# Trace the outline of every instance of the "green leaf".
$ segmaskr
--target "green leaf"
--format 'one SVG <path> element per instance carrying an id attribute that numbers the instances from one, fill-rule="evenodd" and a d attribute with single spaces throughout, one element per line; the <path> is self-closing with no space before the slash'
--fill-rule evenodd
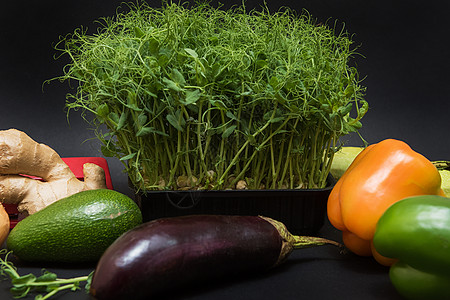
<path id="1" fill-rule="evenodd" d="M 212 65 L 211 70 L 211 75 L 213 79 L 215 79 L 221 75 L 224 69 L 220 63 L 216 63 Z"/>
<path id="2" fill-rule="evenodd" d="M 285 120 L 285 117 L 277 117 L 270 119 L 269 122 L 272 123 L 277 123 L 282 121 Z"/>
<path id="3" fill-rule="evenodd" d="M 160 67 L 164 67 L 168 64 L 169 60 L 169 56 L 168 56 L 165 54 L 161 54 L 158 58 L 158 64 Z"/>
<path id="4" fill-rule="evenodd" d="M 181 72 L 178 69 L 174 68 L 171 72 L 171 79 L 181 87 L 184 87 L 186 83 L 185 79 Z"/>
<path id="5" fill-rule="evenodd" d="M 256 64 L 259 68 L 263 68 L 267 66 L 268 66 L 268 64 L 266 60 L 258 60 L 257 59 Z"/>
<path id="6" fill-rule="evenodd" d="M 284 104 L 285 104 L 287 100 L 286 95 L 281 89 L 280 91 L 278 91 L 275 95 L 275 99 L 279 102 L 277 103 Z"/>
<path id="7" fill-rule="evenodd" d="M 338 109 L 338 113 L 342 116 L 347 116 L 345 115 L 349 114 L 352 109 L 353 105 L 353 103 L 348 103 L 345 107 L 341 107 Z"/>
<path id="8" fill-rule="evenodd" d="M 362 105 L 359 109 L 358 120 L 362 118 L 367 112 L 369 108 L 368 102 L 364 100 L 362 100 L 359 102 L 363 104 Z"/>
<path id="9" fill-rule="evenodd" d="M 170 136 L 168 134 L 164 132 L 159 130 L 154 129 L 153 128 L 152 133 L 163 136 L 168 137 Z"/>
<path id="10" fill-rule="evenodd" d="M 136 93 L 131 91 L 129 91 L 127 95 L 127 104 L 130 105 L 136 105 Z"/>
<path id="11" fill-rule="evenodd" d="M 154 38 L 153 38 L 148 41 L 148 48 L 150 52 L 153 56 L 157 56 L 159 53 L 159 41 Z"/>
<path id="12" fill-rule="evenodd" d="M 349 117 L 348 123 L 344 123 L 344 130 L 347 132 L 355 132 L 359 130 L 362 126 L 362 123 L 360 121 L 350 118 Z"/>
<path id="13" fill-rule="evenodd" d="M 104 156 L 109 157 L 114 157 L 116 152 L 110 149 L 104 145 L 101 146 L 101 151 Z"/>
<path id="14" fill-rule="evenodd" d="M 36 276 L 30 273 L 30 274 L 25 275 L 17 278 L 13 278 L 12 281 L 13 285 L 18 286 L 25 285 L 32 282 L 36 281 Z"/>
<path id="15" fill-rule="evenodd" d="M 136 134 L 137 137 L 140 137 L 145 136 L 149 134 L 156 134 L 168 137 L 169 135 L 164 132 L 154 129 L 156 128 L 150 127 L 142 127 Z"/>
<path id="16" fill-rule="evenodd" d="M 196 51 L 192 49 L 187 48 L 183 49 L 192 57 L 195 59 L 199 58 L 198 57 L 198 55 Z"/>
<path id="17" fill-rule="evenodd" d="M 92 271 L 88 276 L 88 278 L 86 282 L 85 289 L 86 292 L 89 293 L 91 284 L 92 283 L 92 279 L 95 271 Z"/>
<path id="18" fill-rule="evenodd" d="M 43 274 L 36 279 L 36 282 L 40 282 L 55 281 L 57 279 L 57 275 L 55 273 L 44 270 L 43 269 Z"/>
<path id="19" fill-rule="evenodd" d="M 225 130 L 224 131 L 222 134 L 222 138 L 226 138 L 230 136 L 233 133 L 237 126 L 235 125 L 233 125 L 229 127 Z"/>
<path id="20" fill-rule="evenodd" d="M 109 108 L 107 104 L 105 103 L 104 103 L 97 107 L 96 112 L 97 115 L 102 118 L 106 118 L 108 116 L 109 112 Z"/>
<path id="21" fill-rule="evenodd" d="M 362 127 L 362 123 L 360 121 L 356 121 L 356 122 L 352 124 L 352 126 L 355 131 L 360 129 Z"/>
<path id="22" fill-rule="evenodd" d="M 227 111 L 226 114 L 227 117 L 233 120 L 234 120 L 238 121 L 237 117 L 230 111 Z"/>
<path id="23" fill-rule="evenodd" d="M 134 27 L 135 36 L 138 38 L 142 38 L 145 34 L 140 28 L 136 26 L 137 27 Z"/>
<path id="24" fill-rule="evenodd" d="M 210 100 L 210 103 L 216 107 L 222 110 L 226 110 L 227 108 L 227 106 L 220 100 Z"/>
<path id="25" fill-rule="evenodd" d="M 125 106 L 133 110 L 134 111 L 140 112 L 143 110 L 141 109 L 135 104 L 132 104 L 130 105 L 128 104 Z"/>
<path id="26" fill-rule="evenodd" d="M 10 287 L 10 292 L 13 296 L 15 298 L 22 298 L 26 296 L 32 288 L 25 286 L 15 286 L 11 288 Z"/>
<path id="27" fill-rule="evenodd" d="M 79 291 L 79 287 L 80 283 L 78 282 L 74 283 L 73 284 L 73 285 L 70 290 L 73 292 L 77 291 L 78 289 Z"/>
<path id="28" fill-rule="evenodd" d="M 147 135 L 151 133 L 151 128 L 147 127 L 141 127 L 136 133 L 136 137 L 142 137 Z"/>
<path id="29" fill-rule="evenodd" d="M 182 91 L 182 88 L 181 88 L 173 81 L 165 77 L 163 79 L 164 84 L 165 82 L 166 88 L 179 92 Z"/>
<path id="30" fill-rule="evenodd" d="M 177 118 L 172 114 L 168 114 L 166 117 L 167 121 L 177 130 L 182 132 L 183 130 L 183 129 Z"/>
<path id="31" fill-rule="evenodd" d="M 215 128 L 208 128 L 206 131 L 206 135 L 208 136 L 212 136 L 216 134 L 217 133 L 217 129 Z"/>
<path id="32" fill-rule="evenodd" d="M 144 126 L 147 121 L 147 115 L 143 114 L 140 114 L 138 117 L 137 121 L 137 125 L 140 127 Z"/>
<path id="33" fill-rule="evenodd" d="M 121 161 L 124 161 L 129 160 L 135 157 L 137 154 L 136 152 L 129 154 L 120 158 Z"/>
<path id="34" fill-rule="evenodd" d="M 249 89 L 249 90 L 242 92 L 238 95 L 237 96 L 237 97 L 242 96 L 248 96 L 253 94 L 253 90 Z"/>
<path id="35" fill-rule="evenodd" d="M 125 110 L 121 113 L 121 116 L 120 116 L 116 130 L 119 130 L 123 128 L 126 123 L 128 116 L 128 112 L 129 111 Z"/>
<path id="36" fill-rule="evenodd" d="M 141 111 L 143 110 L 139 108 L 137 104 L 137 97 L 135 92 L 131 91 L 129 91 L 127 95 L 127 103 L 126 105 L 129 109 L 130 108 L 135 111 Z"/>
<path id="37" fill-rule="evenodd" d="M 197 104 L 189 104 L 185 106 L 187 107 L 186 108 L 195 115 L 197 115 L 199 112 L 199 108 L 195 105 Z"/>
<path id="38" fill-rule="evenodd" d="M 269 81 L 269 85 L 275 90 L 278 90 L 279 89 L 280 81 L 276 76 L 272 76 L 274 77 L 271 77 Z"/>
<path id="39" fill-rule="evenodd" d="M 345 88 L 344 93 L 345 97 L 351 97 L 354 93 L 355 91 L 353 86 L 351 85 L 349 85 Z"/>
<path id="40" fill-rule="evenodd" d="M 195 104 L 200 98 L 201 94 L 200 90 L 196 90 L 192 91 L 186 91 L 186 97 L 184 102 L 182 103 L 186 105 L 192 104 Z"/>
<path id="41" fill-rule="evenodd" d="M 120 123 L 119 122 L 119 117 L 117 113 L 113 112 L 109 113 L 109 119 L 113 121 L 116 124 Z"/>

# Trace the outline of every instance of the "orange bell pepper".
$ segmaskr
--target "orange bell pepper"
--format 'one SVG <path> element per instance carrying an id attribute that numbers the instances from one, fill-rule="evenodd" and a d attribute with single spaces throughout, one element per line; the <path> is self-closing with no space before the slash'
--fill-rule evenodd
<path id="1" fill-rule="evenodd" d="M 330 194 L 327 205 L 327 212 L 329 220 L 334 227 L 342 231 L 343 242 L 349 250 L 358 255 L 365 256 L 372 256 L 383 265 L 391 265 L 394 261 L 378 254 L 372 244 L 373 238 L 378 220 L 390 205 L 404 198 L 419 195 L 445 195 L 441 187 L 441 178 L 437 169 L 430 161 L 420 154 L 414 151 L 404 142 L 392 139 L 388 139 L 369 146 L 360 153 L 338 181 Z"/>

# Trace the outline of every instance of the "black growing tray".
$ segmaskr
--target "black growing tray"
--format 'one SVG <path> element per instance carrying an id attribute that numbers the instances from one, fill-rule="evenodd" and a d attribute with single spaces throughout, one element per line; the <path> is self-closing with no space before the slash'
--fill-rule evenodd
<path id="1" fill-rule="evenodd" d="M 327 188 L 321 189 L 309 189 L 305 190 L 299 189 L 273 190 L 230 190 L 208 191 L 152 191 L 144 193 L 136 193 L 135 200 L 141 208 L 144 222 L 159 218 L 198 214 L 252 215 L 261 215 L 272 218 L 285 224 L 291 233 L 304 235 L 314 234 L 323 226 L 326 213 L 327 199 L 336 181 L 329 175 Z"/>

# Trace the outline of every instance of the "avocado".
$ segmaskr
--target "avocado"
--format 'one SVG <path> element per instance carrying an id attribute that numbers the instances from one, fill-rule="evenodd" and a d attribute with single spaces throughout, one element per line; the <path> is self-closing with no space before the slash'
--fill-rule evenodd
<path id="1" fill-rule="evenodd" d="M 109 245 L 117 239 L 120 235 L 142 223 L 142 217 L 140 209 L 134 201 L 125 195 L 113 190 L 105 189 L 83 191 L 55 202 L 20 221 L 9 234 L 6 245 L 8 250 L 12 250 L 14 255 L 23 261 L 38 262 L 54 262 L 73 263 L 97 261 Z"/>

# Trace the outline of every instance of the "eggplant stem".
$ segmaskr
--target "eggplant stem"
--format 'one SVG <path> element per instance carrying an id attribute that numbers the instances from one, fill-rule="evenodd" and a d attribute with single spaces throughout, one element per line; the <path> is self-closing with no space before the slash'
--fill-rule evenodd
<path id="1" fill-rule="evenodd" d="M 342 249 L 343 245 L 338 242 L 331 240 L 323 238 L 310 236 L 297 236 L 293 235 L 292 237 L 293 237 L 292 245 L 294 249 L 300 249 L 318 246 L 327 245 L 327 244 L 336 246 Z"/>
<path id="2" fill-rule="evenodd" d="M 276 266 L 283 262 L 290 254 L 293 250 L 325 245 L 327 244 L 336 246 L 340 248 L 341 252 L 345 252 L 345 247 L 337 241 L 329 240 L 324 238 L 309 236 L 298 236 L 291 234 L 283 223 L 268 217 L 260 216 L 259 217 L 265 220 L 274 226 L 278 232 L 283 241 L 281 246 L 280 255 L 277 261 L 273 266 Z"/>

